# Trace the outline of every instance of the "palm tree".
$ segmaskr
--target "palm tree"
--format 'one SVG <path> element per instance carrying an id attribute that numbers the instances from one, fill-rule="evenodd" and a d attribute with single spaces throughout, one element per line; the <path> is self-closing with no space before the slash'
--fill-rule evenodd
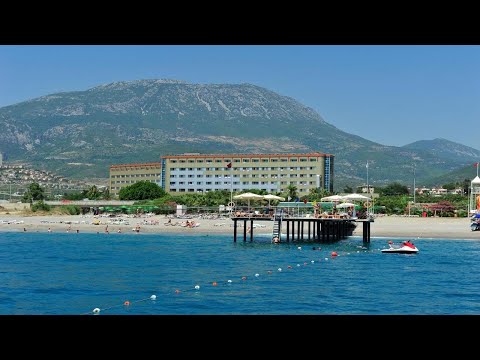
<path id="1" fill-rule="evenodd" d="M 288 199 L 293 199 L 293 200 L 297 198 L 297 187 L 294 185 L 289 184 L 287 188 Z"/>

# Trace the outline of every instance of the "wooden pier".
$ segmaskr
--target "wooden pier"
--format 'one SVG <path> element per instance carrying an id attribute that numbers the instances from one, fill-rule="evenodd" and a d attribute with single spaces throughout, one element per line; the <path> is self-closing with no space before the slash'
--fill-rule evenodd
<path id="1" fill-rule="evenodd" d="M 278 236 L 281 241 L 291 242 L 308 242 L 306 241 L 325 243 L 338 241 L 352 235 L 358 223 L 363 223 L 363 243 L 370 243 L 370 224 L 373 220 L 325 218 L 310 218 L 300 217 L 296 218 L 288 217 L 283 218 L 277 217 L 272 218 L 250 217 L 233 217 L 234 227 L 234 232 L 233 241 L 237 242 L 239 222 L 243 224 L 243 241 L 247 241 L 248 237 L 252 242 L 254 238 L 254 221 L 275 221 L 273 229 L 272 237 Z M 286 232 L 282 238 L 282 228 L 285 228 Z M 249 232 L 246 231 L 250 228 Z"/>

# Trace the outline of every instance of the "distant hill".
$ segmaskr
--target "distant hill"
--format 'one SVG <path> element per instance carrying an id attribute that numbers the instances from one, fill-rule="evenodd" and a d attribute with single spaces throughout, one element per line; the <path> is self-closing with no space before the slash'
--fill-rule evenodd
<path id="1" fill-rule="evenodd" d="M 366 180 L 366 161 L 369 160 L 369 180 L 371 184 L 383 184 L 394 181 L 409 182 L 412 176 L 412 162 L 416 163 L 417 179 L 434 177 L 454 170 L 471 161 L 474 152 L 457 152 L 455 157 L 451 152 L 432 151 L 432 146 L 419 142 L 402 147 L 386 146 L 342 131 L 324 120 L 317 112 L 293 99 L 251 84 L 191 84 L 175 80 L 139 80 L 106 84 L 84 91 L 57 93 L 0 108 L 0 151 L 6 153 L 11 161 L 26 161 L 38 168 L 44 168 L 69 177 L 79 178 L 92 177 L 107 177 L 109 164 L 158 161 L 161 155 L 189 152 L 212 153 L 284 153 L 318 151 L 335 154 L 335 190 L 347 185 L 363 184 Z M 458 149 L 463 146 L 454 143 Z"/>
<path id="2" fill-rule="evenodd" d="M 419 151 L 425 151 L 430 153 L 435 156 L 458 163 L 460 166 L 480 161 L 480 151 L 473 148 L 440 138 L 437 138 L 433 140 L 422 140 L 403 146 L 402 148 Z"/>
<path id="3" fill-rule="evenodd" d="M 438 186 L 443 185 L 449 183 L 463 183 L 465 179 L 469 182 L 475 178 L 476 174 L 476 168 L 473 166 L 474 162 L 471 163 L 471 164 L 460 168 L 450 172 L 435 177 L 424 179 L 421 184 L 422 185 L 430 187 L 431 186 Z"/>

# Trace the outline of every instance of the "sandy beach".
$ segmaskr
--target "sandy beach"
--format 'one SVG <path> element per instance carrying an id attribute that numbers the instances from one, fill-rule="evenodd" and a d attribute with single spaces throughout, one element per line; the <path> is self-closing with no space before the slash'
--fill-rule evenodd
<path id="1" fill-rule="evenodd" d="M 193 228 L 179 225 L 185 219 L 172 219 L 176 226 L 168 224 L 168 218 L 162 215 L 138 218 L 123 218 L 128 224 L 115 224 L 115 218 L 99 217 L 100 225 L 93 225 L 94 216 L 90 215 L 44 215 L 40 216 L 20 214 L 0 214 L 0 232 L 49 232 L 77 232 L 99 232 L 103 233 L 107 230 L 111 233 L 133 233 L 136 226 L 140 226 L 139 233 L 167 233 L 190 234 L 220 234 L 233 235 L 233 221 L 229 219 L 192 219 L 199 225 Z M 371 226 L 371 237 L 407 237 L 416 239 L 427 238 L 468 239 L 480 239 L 480 231 L 471 231 L 469 218 L 429 218 L 390 216 L 383 216 L 375 219 Z M 254 233 L 272 233 L 273 227 L 273 221 L 254 221 Z M 352 236 L 362 236 L 362 224 L 359 224 Z M 243 234 L 243 229 L 240 229 L 240 234 Z"/>

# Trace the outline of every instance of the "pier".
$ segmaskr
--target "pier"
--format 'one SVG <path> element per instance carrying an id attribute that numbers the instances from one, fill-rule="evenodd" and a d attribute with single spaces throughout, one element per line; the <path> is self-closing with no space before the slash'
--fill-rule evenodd
<path id="1" fill-rule="evenodd" d="M 293 242 L 308 242 L 306 241 L 325 243 L 334 242 L 351 236 L 356 227 L 359 223 L 363 224 L 363 243 L 370 243 L 370 225 L 373 220 L 365 219 L 331 218 L 285 217 L 274 216 L 269 218 L 255 217 L 233 217 L 234 227 L 233 241 L 237 242 L 239 223 L 243 224 L 243 241 L 247 241 L 247 237 L 252 242 L 254 238 L 254 230 L 253 221 L 275 221 L 273 228 L 272 238 L 278 236 L 280 241 Z M 282 228 L 286 230 L 282 235 Z M 251 229 L 247 233 L 247 228 Z"/>

